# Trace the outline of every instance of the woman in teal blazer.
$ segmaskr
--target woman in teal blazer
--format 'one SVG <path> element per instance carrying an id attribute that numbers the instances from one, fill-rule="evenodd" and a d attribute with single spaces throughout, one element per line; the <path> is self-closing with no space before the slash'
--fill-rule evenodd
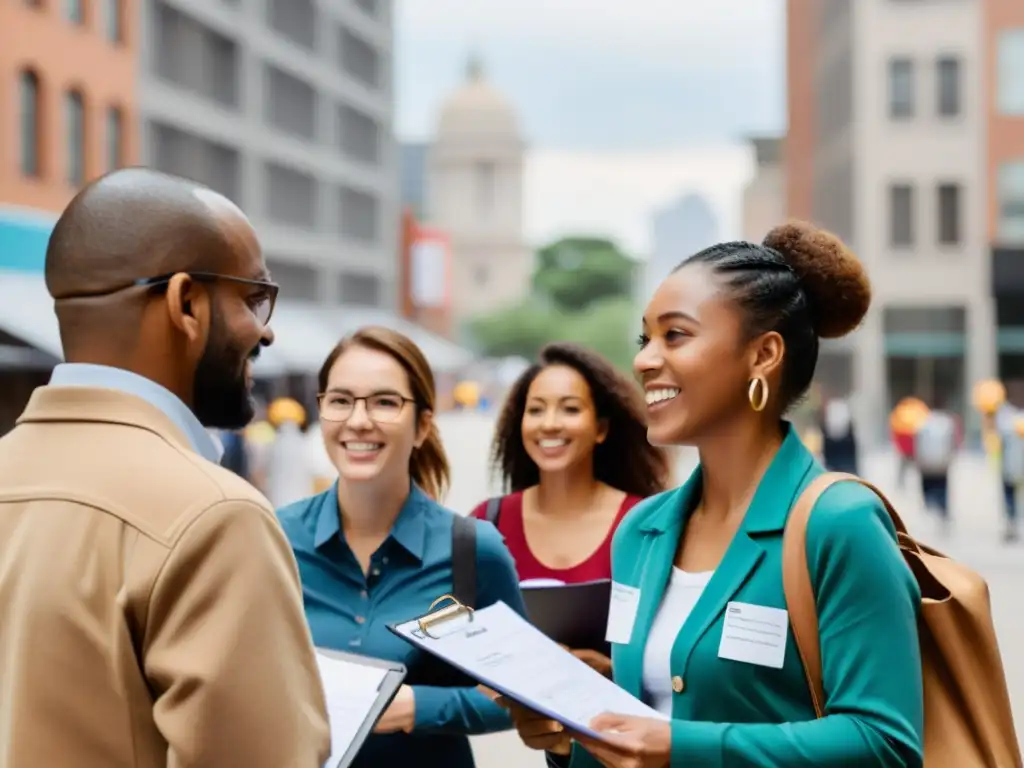
<path id="1" fill-rule="evenodd" d="M 607 739 L 571 738 L 557 724 L 513 707 L 516 726 L 527 745 L 549 751 L 549 763 L 577 768 L 664 768 L 843 766 L 891 768 L 922 765 L 923 699 L 917 620 L 920 589 L 898 551 L 894 527 L 880 500 L 860 484 L 843 483 L 826 490 L 817 503 L 807 531 L 807 558 L 816 597 L 826 698 L 823 718 L 817 719 L 785 610 L 782 576 L 782 537 L 789 512 L 802 490 L 823 471 L 781 415 L 808 389 L 816 363 L 819 337 L 839 337 L 858 325 L 870 304 L 870 289 L 861 265 L 837 238 L 803 223 L 792 223 L 774 229 L 762 244 L 725 243 L 696 254 L 665 280 L 647 308 L 636 369 L 646 389 L 651 443 L 697 446 L 701 463 L 683 487 L 643 501 L 627 516 L 614 538 L 612 571 L 617 596 L 610 625 L 614 682 L 658 710 L 660 717 L 640 718 L 603 714 L 590 725 Z"/>

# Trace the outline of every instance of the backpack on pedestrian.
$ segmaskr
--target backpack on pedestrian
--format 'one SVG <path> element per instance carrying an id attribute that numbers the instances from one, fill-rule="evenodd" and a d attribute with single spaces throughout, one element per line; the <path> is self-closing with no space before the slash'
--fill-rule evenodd
<path id="1" fill-rule="evenodd" d="M 932 411 L 916 433 L 914 439 L 914 461 L 923 476 L 945 475 L 949 469 L 957 450 L 957 425 L 953 415 L 943 411 Z"/>
<path id="2" fill-rule="evenodd" d="M 784 534 L 783 553 L 784 592 L 792 630 L 807 677 L 817 718 L 823 716 L 826 692 L 823 688 L 816 602 L 807 562 L 806 529 L 816 501 L 834 482 L 857 481 L 872 490 L 884 503 L 897 531 L 900 551 L 918 582 L 923 597 L 918 616 L 924 690 L 924 766 L 934 768 L 1021 768 L 1022 764 L 1006 680 L 993 623 L 987 584 L 980 576 L 963 565 L 914 540 L 885 496 L 872 485 L 855 475 L 828 472 L 813 480 L 791 510 Z"/>

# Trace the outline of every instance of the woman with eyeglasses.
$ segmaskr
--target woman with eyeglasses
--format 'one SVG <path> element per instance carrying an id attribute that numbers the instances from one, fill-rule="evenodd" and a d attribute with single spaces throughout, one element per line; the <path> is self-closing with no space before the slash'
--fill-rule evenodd
<path id="1" fill-rule="evenodd" d="M 356 760 L 356 768 L 409 765 L 419 768 L 470 768 L 475 765 L 467 735 L 509 729 L 509 715 L 477 688 L 447 688 L 417 682 L 429 678 L 432 661 L 388 630 L 387 625 L 424 615 L 435 599 L 453 591 L 452 525 L 455 515 L 439 502 L 449 482 L 449 466 L 433 416 L 435 405 L 435 381 L 423 353 L 408 337 L 387 328 L 367 327 L 342 340 L 329 354 L 319 373 L 319 418 L 326 450 L 338 472 L 338 480 L 328 491 L 280 509 L 279 516 L 297 558 L 307 617 L 316 646 L 402 662 L 410 669 L 407 680 Z M 513 560 L 494 526 L 477 524 L 476 550 L 477 608 L 502 601 L 521 614 L 525 614 Z"/>

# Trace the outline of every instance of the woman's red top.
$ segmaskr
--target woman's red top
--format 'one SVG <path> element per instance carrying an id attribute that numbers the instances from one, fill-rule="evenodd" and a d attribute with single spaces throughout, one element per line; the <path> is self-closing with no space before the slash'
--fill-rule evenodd
<path id="1" fill-rule="evenodd" d="M 520 581 L 536 579 L 550 579 L 568 583 L 577 583 L 611 578 L 611 542 L 616 529 L 626 513 L 643 498 L 638 496 L 626 495 L 613 522 L 600 546 L 585 560 L 571 568 L 559 569 L 547 567 L 536 559 L 530 549 L 526 538 L 523 520 L 523 493 L 519 491 L 502 497 L 497 527 L 514 559 Z M 483 502 L 474 509 L 470 516 L 480 519 L 486 519 L 487 502 Z"/>

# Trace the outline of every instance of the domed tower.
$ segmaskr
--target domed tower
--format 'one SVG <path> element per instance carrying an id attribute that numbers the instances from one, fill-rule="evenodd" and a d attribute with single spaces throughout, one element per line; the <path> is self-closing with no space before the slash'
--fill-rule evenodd
<path id="1" fill-rule="evenodd" d="M 453 254 L 453 310 L 457 322 L 520 300 L 528 292 L 534 256 L 525 243 L 523 221 L 523 171 L 525 147 L 515 110 L 502 94 L 486 81 L 481 60 L 473 56 L 468 63 L 465 82 L 442 106 L 435 138 L 428 155 L 426 193 L 430 222 L 450 235 Z"/>

